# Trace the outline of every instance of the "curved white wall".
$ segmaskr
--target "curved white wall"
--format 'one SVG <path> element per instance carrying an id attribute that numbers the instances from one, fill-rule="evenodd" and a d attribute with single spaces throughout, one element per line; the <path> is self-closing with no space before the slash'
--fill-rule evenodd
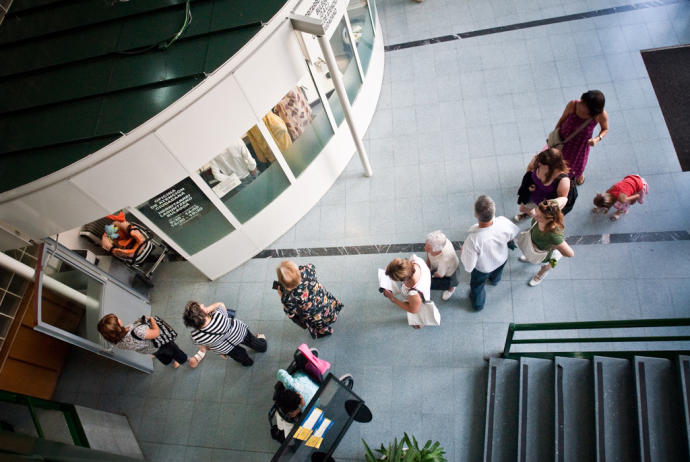
<path id="1" fill-rule="evenodd" d="M 74 164 L 37 181 L 0 195 L 0 221 L 37 239 L 80 226 L 120 209 L 129 208 L 157 234 L 208 277 L 214 279 L 238 266 L 272 243 L 308 212 L 329 189 L 348 163 L 355 150 L 347 125 L 341 124 L 323 150 L 296 180 L 283 159 L 276 155 L 291 185 L 259 213 L 244 223 L 239 222 L 196 173 L 198 168 L 227 146 L 228 141 L 239 137 L 262 118 L 308 71 L 297 37 L 287 16 L 297 1 L 287 3 L 274 18 L 233 57 L 199 85 L 169 107 L 122 138 Z M 174 185 L 189 176 L 236 229 L 224 238 L 191 256 L 134 208 Z M 384 55 L 381 31 L 377 21 L 375 45 L 366 77 L 352 106 L 359 130 L 362 134 L 371 121 L 382 84 Z M 128 172 L 125 176 L 112 172 Z M 274 141 L 267 136 L 269 146 Z"/>

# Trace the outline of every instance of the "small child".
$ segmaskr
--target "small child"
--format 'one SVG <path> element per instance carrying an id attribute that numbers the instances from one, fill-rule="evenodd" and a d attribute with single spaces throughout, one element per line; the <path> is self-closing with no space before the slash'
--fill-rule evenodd
<path id="1" fill-rule="evenodd" d="M 606 193 L 597 193 L 593 201 L 595 206 L 591 212 L 598 213 L 607 214 L 612 206 L 617 209 L 616 213 L 610 216 L 611 221 L 615 221 L 628 212 L 629 207 L 636 202 L 642 204 L 649 190 L 647 182 L 641 177 L 637 175 L 628 175 L 621 181 L 609 188 Z"/>

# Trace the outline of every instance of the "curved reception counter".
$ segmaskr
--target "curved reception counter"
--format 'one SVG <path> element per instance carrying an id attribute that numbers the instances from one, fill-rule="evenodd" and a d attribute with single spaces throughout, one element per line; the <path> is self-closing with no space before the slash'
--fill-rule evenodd
<path id="1" fill-rule="evenodd" d="M 289 0 L 241 49 L 197 85 L 159 113 L 101 149 L 46 176 L 0 194 L 0 220 L 7 238 L 16 231 L 36 240 L 80 226 L 121 210 L 129 212 L 210 279 L 215 279 L 247 261 L 275 241 L 307 213 L 330 188 L 354 155 L 356 143 L 346 120 L 347 107 L 359 133 L 364 133 L 373 116 L 383 80 L 384 54 L 382 35 L 374 0 Z M 293 28 L 294 17 L 310 17 L 322 22 L 334 59 L 325 57 L 317 37 Z M 349 104 L 343 104 L 339 98 L 332 72 L 340 73 Z"/>

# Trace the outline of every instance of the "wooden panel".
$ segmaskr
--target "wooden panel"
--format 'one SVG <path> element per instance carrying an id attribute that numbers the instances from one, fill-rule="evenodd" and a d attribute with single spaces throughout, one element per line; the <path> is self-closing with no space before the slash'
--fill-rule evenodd
<path id="1" fill-rule="evenodd" d="M 22 326 L 16 338 L 11 350 L 10 357 L 14 359 L 52 370 L 59 374 L 70 348 L 69 344 L 44 334 L 34 331 L 33 329 Z"/>
<path id="2" fill-rule="evenodd" d="M 55 387 L 59 376 L 58 372 L 16 360 L 12 358 L 8 358 L 0 376 L 0 389 L 46 399 L 51 399 Z"/>

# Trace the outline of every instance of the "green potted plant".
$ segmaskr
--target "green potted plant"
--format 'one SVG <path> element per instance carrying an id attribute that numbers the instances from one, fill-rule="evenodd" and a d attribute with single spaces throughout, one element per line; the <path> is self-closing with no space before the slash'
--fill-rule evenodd
<path id="1" fill-rule="evenodd" d="M 410 438 L 405 432 L 403 437 L 399 442 L 396 437 L 393 442 L 389 444 L 387 448 L 382 444 L 375 452 L 378 453 L 378 457 L 371 449 L 366 442 L 362 440 L 365 447 L 365 458 L 366 462 L 375 462 L 383 460 L 391 462 L 448 462 L 444 456 L 445 452 L 438 441 L 432 444 L 431 439 L 427 441 L 424 447 L 420 448 L 415 437 Z"/>

